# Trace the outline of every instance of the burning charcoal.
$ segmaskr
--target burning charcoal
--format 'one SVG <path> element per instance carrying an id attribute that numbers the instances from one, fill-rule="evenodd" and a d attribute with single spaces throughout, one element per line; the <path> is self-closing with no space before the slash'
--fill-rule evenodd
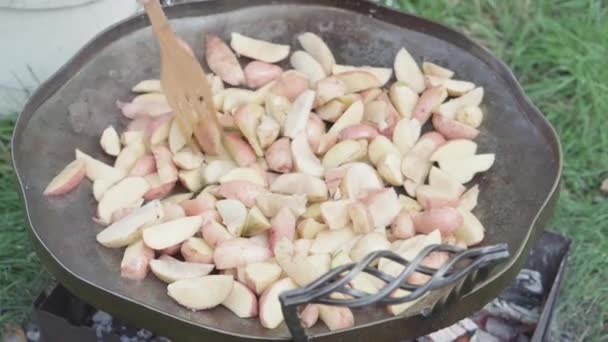
<path id="1" fill-rule="evenodd" d="M 456 323 L 461 327 L 467 332 L 473 332 L 480 328 L 479 327 L 473 320 L 469 318 L 466 318 Z"/>
<path id="2" fill-rule="evenodd" d="M 504 340 L 510 340 L 514 338 L 518 335 L 518 331 L 516 327 L 513 326 L 506 321 L 502 319 L 494 317 L 489 317 L 486 322 L 485 329 L 488 333 L 492 334 L 492 335 Z"/>
<path id="3" fill-rule="evenodd" d="M 137 337 L 145 340 L 149 340 L 153 337 L 153 333 L 145 329 L 141 329 L 137 331 Z"/>
<path id="4" fill-rule="evenodd" d="M 98 325 L 107 325 L 111 324 L 112 320 L 112 317 L 107 313 L 103 311 L 99 310 L 94 314 L 92 318 L 93 322 L 97 324 Z"/>
<path id="5" fill-rule="evenodd" d="M 499 297 L 489 304 L 484 309 L 491 315 L 522 322 L 528 324 L 533 324 L 537 323 L 540 317 L 540 313 L 544 298 L 543 293 L 542 276 L 538 271 L 527 269 L 523 269 L 516 278 L 513 285 L 502 293 Z"/>
<path id="6" fill-rule="evenodd" d="M 422 338 L 417 339 L 420 342 L 451 342 L 457 339 L 457 338 L 466 334 L 467 330 L 457 323 L 447 328 L 442 329 Z"/>
<path id="7" fill-rule="evenodd" d="M 494 316 L 500 317 L 517 321 L 527 324 L 536 324 L 540 318 L 541 308 L 540 306 L 529 308 L 506 301 L 499 298 L 487 305 L 484 309 L 489 313 Z"/>
<path id="8" fill-rule="evenodd" d="M 38 326 L 32 323 L 28 323 L 26 330 L 26 334 L 28 341 L 33 342 L 38 342 L 40 339 L 40 331 Z"/>
<path id="9" fill-rule="evenodd" d="M 480 329 L 475 332 L 475 334 L 471 337 L 470 342 L 501 342 L 501 340 L 490 334 Z"/>
<path id="10" fill-rule="evenodd" d="M 167 338 L 163 337 L 156 337 L 151 341 L 156 342 L 170 342 L 172 341 Z"/>

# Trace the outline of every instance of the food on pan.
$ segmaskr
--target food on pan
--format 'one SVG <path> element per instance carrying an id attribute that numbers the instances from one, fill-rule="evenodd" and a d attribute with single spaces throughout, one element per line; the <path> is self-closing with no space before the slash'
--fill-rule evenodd
<path id="1" fill-rule="evenodd" d="M 120 133 L 111 125 L 99 134 L 101 151 L 115 158 L 113 166 L 77 149 L 74 159 L 50 181 L 43 195 L 55 197 L 69 193 L 88 177 L 97 203 L 96 223 L 105 227 L 95 235 L 104 247 L 126 249 L 119 269 L 122 278 L 143 280 L 150 272 L 167 284 L 167 296 L 191 310 L 203 310 L 222 305 L 241 318 L 259 317 L 261 326 L 273 330 L 284 320 L 278 297 L 282 292 L 304 286 L 334 267 L 360 260 L 373 251 L 389 249 L 409 260 L 427 245 L 444 242 L 464 248 L 478 244 L 484 239 L 484 227 L 474 212 L 481 189 L 471 181 L 494 165 L 494 153 L 478 153 L 476 139 L 484 117 L 481 107 L 484 90 L 471 82 L 455 79 L 455 72 L 428 61 L 421 66 L 405 47 L 397 52 L 393 67 L 339 65 L 330 48 L 317 34 L 306 32 L 297 37 L 301 49 L 233 33 L 229 43 L 214 35 L 206 35 L 205 60 L 214 73 L 209 76 L 220 121 L 224 127 L 223 150 L 216 155 L 204 154 L 197 142 L 183 137 L 158 80 L 142 80 L 131 89 L 138 94 L 131 102 L 117 102 L 120 112 L 131 121 Z M 331 330 L 353 326 L 355 318 L 349 308 L 310 304 L 300 314 L 306 328 L 320 320 Z M 366 273 L 353 278 L 351 287 L 373 294 L 383 287 L 383 282 Z M 396 276 L 403 267 L 384 259 L 375 267 Z M 449 257 L 440 253 L 425 261 L 428 267 L 440 267 Z M 413 284 L 424 284 L 430 278 L 416 273 L 408 281 Z M 388 306 L 389 313 L 400 314 L 409 304 Z"/>

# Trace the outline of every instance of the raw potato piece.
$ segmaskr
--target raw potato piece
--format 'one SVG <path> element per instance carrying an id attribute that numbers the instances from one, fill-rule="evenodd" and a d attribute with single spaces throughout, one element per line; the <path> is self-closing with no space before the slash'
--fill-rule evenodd
<path id="1" fill-rule="evenodd" d="M 394 188 L 386 188 L 381 190 L 374 192 L 362 199 L 362 202 L 367 206 L 375 227 L 388 227 L 399 213 L 401 209 L 400 203 Z"/>
<path id="2" fill-rule="evenodd" d="M 330 230 L 325 230 L 318 233 L 311 247 L 310 252 L 312 254 L 322 254 L 329 253 L 331 254 L 335 252 L 347 242 L 351 240 L 355 235 L 351 228 L 343 228 L 342 229 Z"/>
<path id="3" fill-rule="evenodd" d="M 150 270 L 161 280 L 169 284 L 179 280 L 200 277 L 207 275 L 212 271 L 214 267 L 212 264 L 208 264 L 189 262 L 183 262 L 167 255 L 163 255 L 158 259 L 150 261 Z"/>
<path id="4" fill-rule="evenodd" d="M 218 160 L 220 159 L 211 161 L 204 167 L 202 172 L 203 176 L 204 183 L 211 184 L 218 183 L 220 178 L 236 167 L 235 163 L 229 160 Z"/>
<path id="5" fill-rule="evenodd" d="M 361 123 L 363 119 L 364 113 L 364 107 L 362 101 L 358 100 L 358 101 L 353 102 L 328 131 L 329 134 L 339 134 L 341 130 L 352 125 Z"/>
<path id="6" fill-rule="evenodd" d="M 340 200 L 336 201 L 328 201 L 321 204 L 320 208 L 321 212 L 324 222 L 328 225 L 329 229 L 334 230 L 340 229 L 345 227 L 350 221 L 349 213 L 348 209 L 351 201 L 347 200 Z"/>
<path id="7" fill-rule="evenodd" d="M 479 193 L 479 186 L 475 185 L 468 190 L 461 196 L 459 206 L 458 204 L 458 209 L 465 211 L 471 211 L 477 206 Z"/>
<path id="8" fill-rule="evenodd" d="M 449 79 L 453 77 L 454 73 L 453 71 L 433 63 L 429 62 L 423 62 L 422 67 L 423 71 L 426 76 L 432 76 L 447 79 Z"/>
<path id="9" fill-rule="evenodd" d="M 266 181 L 261 173 L 257 170 L 252 167 L 248 167 L 246 168 L 236 168 L 232 169 L 219 178 L 220 185 L 221 184 L 234 181 L 247 181 L 258 185 L 262 187 L 267 186 Z"/>
<path id="10" fill-rule="evenodd" d="M 44 190 L 44 195 L 51 196 L 61 195 L 71 191 L 80 184 L 86 173 L 86 163 L 82 160 L 74 160 L 65 167 L 58 175 L 54 177 Z"/>
<path id="11" fill-rule="evenodd" d="M 104 163 L 86 154 L 78 149 L 76 149 L 75 152 L 77 160 L 81 160 L 85 161 L 86 175 L 92 182 L 99 179 L 104 179 L 112 182 L 116 182 L 124 178 L 126 174 L 123 170 L 115 168 Z"/>
<path id="12" fill-rule="evenodd" d="M 249 208 L 253 207 L 255 205 L 256 199 L 261 193 L 267 192 L 267 189 L 259 185 L 252 182 L 236 180 L 237 181 L 230 181 L 222 184 L 218 191 L 219 195 L 227 199 L 234 199 L 239 201 Z"/>
<path id="13" fill-rule="evenodd" d="M 173 161 L 173 157 L 171 152 L 166 146 L 160 145 L 152 147 L 152 152 L 156 162 L 156 166 L 158 174 L 161 184 L 165 184 L 167 183 L 176 181 L 178 178 L 178 171 Z"/>
<path id="14" fill-rule="evenodd" d="M 159 201 L 153 201 L 140 208 L 133 210 L 130 214 L 109 226 L 97 234 L 96 238 L 99 243 L 108 248 L 117 248 L 126 246 L 134 242 L 141 237 L 141 228 L 148 224 L 162 219 L 164 215 L 163 208 Z"/>
<path id="15" fill-rule="evenodd" d="M 456 180 L 448 174 L 436 167 L 432 167 L 429 174 L 429 183 L 431 187 L 438 189 L 450 196 L 456 198 L 460 197 L 464 192 L 467 189 Z"/>
<path id="16" fill-rule="evenodd" d="M 227 229 L 233 236 L 237 237 L 241 236 L 242 233 L 245 226 L 247 215 L 247 210 L 245 206 L 239 201 L 234 199 L 224 199 L 226 200 L 221 200 L 216 203 L 216 207 L 222 218 L 222 220 Z"/>
<path id="17" fill-rule="evenodd" d="M 318 178 L 302 173 L 290 173 L 288 174 L 283 174 L 276 178 L 276 179 L 270 187 L 270 191 L 285 194 L 292 195 L 301 194 L 305 194 L 309 201 L 322 201 L 328 199 L 328 190 L 324 181 Z"/>
<path id="18" fill-rule="evenodd" d="M 462 227 L 463 223 L 463 215 L 456 209 L 448 207 L 444 208 L 430 209 L 431 210 L 416 214 L 413 217 L 414 227 L 418 233 L 428 234 L 435 230 L 439 230 L 443 235 L 452 233 Z"/>
<path id="19" fill-rule="evenodd" d="M 283 129 L 283 133 L 286 137 L 295 138 L 299 135 L 305 133 L 306 128 L 315 97 L 315 92 L 311 90 L 306 90 L 296 98 L 286 117 Z"/>
<path id="20" fill-rule="evenodd" d="M 150 248 L 146 246 L 142 240 L 140 240 L 126 247 L 121 264 L 121 277 L 136 280 L 144 279 L 147 275 L 150 261 L 154 259 L 154 251 Z"/>
<path id="21" fill-rule="evenodd" d="M 368 209 L 363 203 L 359 202 L 355 202 L 348 205 L 348 213 L 349 217 L 353 224 L 353 231 L 359 234 L 364 233 L 362 234 L 368 233 L 374 230 L 374 225 L 371 214 Z"/>
<path id="22" fill-rule="evenodd" d="M 186 217 L 151 226 L 143 230 L 143 240 L 148 246 L 156 250 L 164 249 L 182 242 L 193 236 L 200 229 L 204 219 L 200 216 L 193 216 L 191 217 Z"/>
<path id="23" fill-rule="evenodd" d="M 345 82 L 339 78 L 334 76 L 332 76 L 319 80 L 316 84 L 316 89 L 317 95 L 314 106 L 317 108 L 327 104 L 334 99 L 335 99 L 346 94 L 346 90 L 347 91 Z"/>
<path id="24" fill-rule="evenodd" d="M 244 69 L 245 77 L 247 81 L 247 86 L 254 89 L 259 88 L 271 82 L 280 76 L 283 70 L 279 66 L 259 61 L 251 61 Z"/>
<path id="25" fill-rule="evenodd" d="M 310 83 L 310 85 L 314 85 L 320 80 L 326 77 L 326 73 L 323 69 L 322 65 L 309 54 L 303 51 L 295 51 L 290 58 L 290 62 L 294 69 L 299 71 L 307 75 Z"/>
<path id="26" fill-rule="evenodd" d="M 362 71 L 350 71 L 334 75 L 338 78 L 344 82 L 346 86 L 346 93 L 355 93 L 369 89 L 375 88 L 379 88 L 381 85 L 379 80 L 372 74 L 368 72 Z"/>
<path id="27" fill-rule="evenodd" d="M 440 162 L 440 168 L 462 184 L 469 182 L 475 175 L 475 174 L 486 171 L 491 168 L 495 160 L 495 154 L 481 154 L 458 160 L 444 160 Z"/>
<path id="28" fill-rule="evenodd" d="M 341 195 L 352 200 L 357 199 L 369 191 L 381 189 L 383 186 L 380 178 L 373 167 L 365 163 L 350 163 L 340 185 Z"/>
<path id="29" fill-rule="evenodd" d="M 404 155 L 415 145 L 419 138 L 421 133 L 421 126 L 418 120 L 402 119 L 396 124 L 393 135 L 393 143 L 398 149 L 402 156 Z"/>
<path id="30" fill-rule="evenodd" d="M 292 171 L 293 167 L 293 161 L 292 154 L 290 146 L 290 142 L 288 138 L 281 138 L 273 143 L 266 151 L 265 159 L 267 163 L 270 170 L 280 173 L 288 173 Z"/>
<path id="31" fill-rule="evenodd" d="M 398 186 L 402 185 L 404 180 L 403 175 L 401 171 L 401 159 L 398 155 L 392 154 L 388 154 L 376 165 L 378 172 L 385 181 L 389 184 L 394 186 Z"/>
<path id="32" fill-rule="evenodd" d="M 178 172 L 178 178 L 181 184 L 187 189 L 192 192 L 197 192 L 202 189 L 203 185 L 202 173 L 200 169 L 195 169 L 193 170 L 185 171 L 183 170 Z"/>
<path id="33" fill-rule="evenodd" d="M 297 171 L 305 173 L 315 177 L 319 177 L 323 175 L 325 165 L 321 166 L 321 161 L 315 156 L 310 147 L 307 136 L 304 134 L 300 134 L 291 142 L 291 150 L 295 166 Z"/>
<path id="34" fill-rule="evenodd" d="M 140 158 L 144 156 L 146 152 L 146 148 L 143 142 L 134 142 L 123 149 L 117 157 L 115 161 L 114 167 L 123 170 L 127 173 L 132 169 Z"/>
<path id="35" fill-rule="evenodd" d="M 390 68 L 386 68 L 366 66 L 357 67 L 353 66 L 345 65 L 336 65 L 332 68 L 332 73 L 335 75 L 347 72 L 356 71 L 360 71 L 369 73 L 375 76 L 379 83 L 378 87 L 384 86 L 388 82 L 392 76 L 392 71 Z"/>
<path id="36" fill-rule="evenodd" d="M 409 88 L 405 83 L 397 82 L 392 85 L 389 92 L 390 100 L 397 110 L 402 118 L 408 119 L 412 118 L 412 113 L 415 106 L 419 98 L 418 94 Z"/>
<path id="37" fill-rule="evenodd" d="M 278 138 L 281 128 L 279 124 L 271 117 L 267 115 L 264 115 L 261 120 L 258 126 L 257 131 L 257 136 L 259 141 L 262 148 L 265 149 L 271 145 Z"/>
<path id="38" fill-rule="evenodd" d="M 302 325 L 306 328 L 310 328 L 315 325 L 319 318 L 319 305 L 315 304 L 308 304 L 302 311 L 300 314 L 300 318 Z"/>
<path id="39" fill-rule="evenodd" d="M 210 69 L 225 82 L 233 86 L 237 86 L 245 83 L 245 75 L 236 56 L 224 42 L 217 35 L 207 34 L 205 38 L 205 57 Z"/>
<path id="40" fill-rule="evenodd" d="M 456 238 L 463 241 L 467 246 L 467 247 L 475 245 L 479 243 L 483 240 L 484 236 L 485 229 L 479 220 L 471 213 L 460 209 L 460 213 L 463 218 L 463 223 L 461 227 L 453 232 Z"/>
<path id="41" fill-rule="evenodd" d="M 395 58 L 394 64 L 395 74 L 398 81 L 407 84 L 411 89 L 417 93 L 421 93 L 425 88 L 425 84 L 424 77 L 415 60 L 405 48 L 401 48 Z"/>
<path id="42" fill-rule="evenodd" d="M 399 150 L 386 136 L 380 135 L 373 139 L 369 146 L 368 151 L 368 157 L 371 162 L 375 165 L 379 163 L 386 155 L 390 154 L 394 154 L 398 156 L 402 156 Z"/>
<path id="43" fill-rule="evenodd" d="M 259 303 L 259 310 L 260 322 L 264 328 L 275 329 L 284 319 L 279 299 L 279 295 L 284 292 L 297 288 L 297 285 L 289 278 L 285 278 L 276 282 L 266 289 L 260 298 Z"/>
<path id="44" fill-rule="evenodd" d="M 270 250 L 274 252 L 274 248 L 277 242 L 283 239 L 286 239 L 290 241 L 293 241 L 295 237 L 295 231 L 296 219 L 291 211 L 288 207 L 284 206 L 279 211 L 276 216 L 272 218 L 271 223 L 271 229 L 268 236 Z"/>
<path id="45" fill-rule="evenodd" d="M 155 79 L 151 79 L 149 80 L 145 80 L 141 81 L 134 86 L 131 90 L 132 92 L 143 93 L 163 93 L 162 88 L 160 80 Z"/>
<path id="46" fill-rule="evenodd" d="M 314 239 L 319 232 L 323 230 L 328 229 L 327 225 L 318 222 L 312 218 L 306 218 L 298 223 L 297 227 L 297 231 L 299 236 L 304 239 Z"/>
<path id="47" fill-rule="evenodd" d="M 234 281 L 232 276 L 220 275 L 208 275 L 200 277 L 183 279 L 168 285 L 167 290 L 168 295 L 181 305 L 192 310 L 200 310 L 209 309 L 221 304 L 229 295 L 232 289 Z M 205 289 L 203 292 L 201 289 Z"/>
<path id="48" fill-rule="evenodd" d="M 447 142 L 441 146 L 431 155 L 430 160 L 433 161 L 441 162 L 449 160 L 455 160 L 462 159 L 474 156 L 477 150 L 477 144 L 471 140 L 463 139 L 455 139 Z"/>
<path id="49" fill-rule="evenodd" d="M 345 140 L 338 143 L 328 150 L 322 160 L 322 169 L 330 169 L 335 168 L 347 163 L 355 161 L 363 157 L 367 154 L 367 150 L 360 142 L 353 140 Z"/>
<path id="50" fill-rule="evenodd" d="M 273 262 L 261 262 L 255 263 L 248 264 L 245 268 L 245 282 L 256 294 L 261 295 L 267 287 L 274 283 L 280 278 L 282 271 L 281 267 L 277 264 Z"/>
<path id="51" fill-rule="evenodd" d="M 111 222 L 111 216 L 114 211 L 121 209 L 142 198 L 145 193 L 150 189 L 148 183 L 144 178 L 138 177 L 129 177 L 122 180 L 107 190 L 104 194 L 98 205 L 97 212 L 98 217 L 101 222 L 107 223 Z"/>
<path id="52" fill-rule="evenodd" d="M 269 249 L 256 243 L 250 239 L 242 238 L 234 238 L 222 242 L 215 248 L 214 255 L 214 262 L 217 269 L 221 270 L 231 268 L 244 266 L 250 263 L 261 262 L 271 257 L 271 253 Z"/>
<path id="53" fill-rule="evenodd" d="M 456 113 L 456 120 L 466 125 L 474 128 L 478 128 L 481 124 L 483 119 L 483 113 L 479 107 L 475 106 L 468 106 L 458 110 Z"/>
<path id="54" fill-rule="evenodd" d="M 252 147 L 258 157 L 263 156 L 263 150 L 258 140 L 257 131 L 260 121 L 264 113 L 264 108 L 256 104 L 248 104 L 239 108 L 234 115 L 236 125 Z"/>
<path id="55" fill-rule="evenodd" d="M 426 81 L 429 86 L 444 86 L 450 96 L 460 96 L 470 91 L 475 88 L 475 84 L 471 82 L 442 78 L 431 76 L 427 76 Z"/>
<path id="56" fill-rule="evenodd" d="M 482 87 L 478 87 L 463 95 L 459 97 L 446 102 L 440 105 L 437 110 L 437 114 L 440 114 L 445 117 L 451 119 L 455 119 L 457 111 L 463 108 L 470 106 L 478 106 L 480 105 L 484 95 L 484 90 Z"/>
<path id="57" fill-rule="evenodd" d="M 163 184 L 157 172 L 144 177 L 149 186 L 149 190 L 143 196 L 145 200 L 150 200 L 164 198 L 167 194 L 171 192 L 175 185 L 177 181 L 171 181 Z"/>
<path id="58" fill-rule="evenodd" d="M 429 88 L 422 93 L 413 110 L 412 114 L 412 118 L 418 120 L 422 126 L 427 122 L 430 117 L 432 112 L 437 108 L 440 107 L 441 103 L 447 98 L 447 92 L 444 86 L 438 86 Z"/>
<path id="59" fill-rule="evenodd" d="M 331 74 L 333 66 L 335 65 L 335 59 L 331 51 L 325 42 L 320 37 L 315 34 L 310 32 L 306 32 L 298 36 L 298 40 L 303 49 L 311 55 L 314 59 L 320 63 L 324 71 L 327 75 Z"/>
<path id="60" fill-rule="evenodd" d="M 232 33 L 231 38 L 231 47 L 237 54 L 268 63 L 275 63 L 284 59 L 289 55 L 290 47 L 289 45 L 281 45 L 272 43 L 265 41 L 252 38 L 236 33 Z"/>
<path id="61" fill-rule="evenodd" d="M 481 133 L 475 128 L 467 125 L 455 120 L 447 118 L 441 115 L 435 114 L 432 120 L 433 125 L 436 131 L 443 135 L 447 139 L 474 139 Z"/>
<path id="62" fill-rule="evenodd" d="M 183 170 L 194 170 L 200 168 L 204 161 L 204 156 L 196 150 L 196 152 L 189 148 L 185 148 L 174 154 L 172 159 L 175 165 L 179 168 Z"/>
<path id="63" fill-rule="evenodd" d="M 231 292 L 225 300 L 220 304 L 227 308 L 240 318 L 245 318 L 256 317 L 258 314 L 258 301 L 256 295 L 248 287 L 237 281 L 234 281 Z"/>
<path id="64" fill-rule="evenodd" d="M 356 262 L 360 261 L 364 258 L 369 254 L 376 251 L 383 250 L 390 250 L 390 243 L 387 239 L 385 233 L 371 232 L 361 237 L 353 247 L 350 252 L 350 257 Z"/>
<path id="65" fill-rule="evenodd" d="M 289 207 L 294 215 L 298 217 L 303 214 L 306 210 L 307 197 L 303 194 L 295 195 L 286 195 L 269 193 L 265 193 L 259 195 L 256 199 L 256 204 L 266 217 L 274 217 L 283 206 Z"/>
<path id="66" fill-rule="evenodd" d="M 333 331 L 348 328 L 354 326 L 354 316 L 352 312 L 348 307 L 344 307 L 324 305 L 319 305 L 319 315 L 321 320 L 326 324 L 330 331 Z"/>
<path id="67" fill-rule="evenodd" d="M 216 221 L 214 220 L 210 220 L 203 223 L 203 226 L 201 232 L 204 239 L 207 244 L 212 247 L 215 247 L 219 244 L 234 238 L 226 229 L 226 228 Z"/>
<path id="68" fill-rule="evenodd" d="M 112 156 L 116 156 L 120 153 L 121 147 L 120 143 L 120 139 L 116 131 L 113 126 L 108 126 L 103 132 L 100 140 L 100 144 L 105 153 Z"/>
<path id="69" fill-rule="evenodd" d="M 282 97 L 286 97 L 288 101 L 295 101 L 296 98 L 309 88 L 309 83 L 308 79 L 306 75 L 298 71 L 294 70 L 290 70 L 283 73 L 273 84 L 269 84 L 270 87 L 269 94 L 277 95 Z"/>
<path id="70" fill-rule="evenodd" d="M 213 249 L 201 238 L 195 237 L 191 237 L 182 243 L 180 250 L 183 257 L 185 261 L 195 263 L 202 263 L 209 264 L 213 263 Z"/>

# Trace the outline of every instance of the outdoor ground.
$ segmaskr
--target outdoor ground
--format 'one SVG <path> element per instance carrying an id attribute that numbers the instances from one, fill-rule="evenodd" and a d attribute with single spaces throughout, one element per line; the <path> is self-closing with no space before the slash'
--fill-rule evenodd
<path id="1" fill-rule="evenodd" d="M 488 0 L 397 1 L 389 0 L 388 4 L 418 15 L 434 19 L 466 33 L 481 42 L 509 64 L 533 101 L 547 116 L 560 134 L 565 158 L 564 180 L 559 205 L 548 228 L 569 235 L 574 241 L 566 282 L 559 303 L 555 328 L 564 340 L 587 341 L 608 341 L 608 224 L 608 198 L 600 193 L 599 186 L 603 178 L 608 176 L 608 3 L 602 0 L 516 0 L 512 1 Z M 0 126 L 0 328 L 7 323 L 18 322 L 28 315 L 33 297 L 51 278 L 42 268 L 29 243 L 9 156 L 10 138 L 14 119 L 1 119 Z"/>

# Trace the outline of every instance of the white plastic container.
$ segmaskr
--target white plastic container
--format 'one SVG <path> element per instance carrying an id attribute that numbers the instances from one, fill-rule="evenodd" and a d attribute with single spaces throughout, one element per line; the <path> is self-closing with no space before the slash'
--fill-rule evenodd
<path id="1" fill-rule="evenodd" d="M 85 44 L 98 33 L 112 24 L 136 13 L 139 7 L 136 0 L 0 0 L 0 115 L 21 110 L 29 93 L 50 76 L 67 61 Z"/>

